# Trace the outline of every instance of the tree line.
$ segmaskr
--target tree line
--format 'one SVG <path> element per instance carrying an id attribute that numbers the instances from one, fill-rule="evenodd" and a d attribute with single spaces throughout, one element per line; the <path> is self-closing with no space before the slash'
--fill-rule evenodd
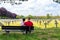
<path id="1" fill-rule="evenodd" d="M 45 15 L 47 16 L 34 16 L 30 15 L 26 16 L 20 15 L 21 16 L 17 15 L 16 17 L 17 19 L 22 18 L 26 18 L 30 17 L 32 19 L 53 19 L 60 18 L 60 16 L 59 15 L 55 16 L 53 16 L 49 14 Z"/>

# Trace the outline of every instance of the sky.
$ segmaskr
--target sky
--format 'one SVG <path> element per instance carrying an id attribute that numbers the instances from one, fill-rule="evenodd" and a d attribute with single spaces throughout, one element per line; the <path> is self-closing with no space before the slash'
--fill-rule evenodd
<path id="1" fill-rule="evenodd" d="M 9 11 L 13 13 L 16 13 L 18 15 L 22 15 L 27 16 L 27 15 L 40 16 L 44 16 L 49 13 L 49 14 L 54 16 L 55 14 L 55 16 L 58 15 L 60 16 L 60 4 L 55 2 L 52 1 L 54 0 L 29 0 L 27 1 L 21 3 L 23 4 L 17 5 L 12 5 L 9 3 L 2 3 L 1 2 L 0 7 L 4 7 L 5 8 Z"/>

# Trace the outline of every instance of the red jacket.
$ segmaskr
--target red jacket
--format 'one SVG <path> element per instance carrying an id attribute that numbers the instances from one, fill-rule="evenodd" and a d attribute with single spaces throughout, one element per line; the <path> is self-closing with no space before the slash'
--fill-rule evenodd
<path id="1" fill-rule="evenodd" d="M 33 26 L 33 23 L 30 21 L 28 21 L 23 24 L 30 27 Z"/>

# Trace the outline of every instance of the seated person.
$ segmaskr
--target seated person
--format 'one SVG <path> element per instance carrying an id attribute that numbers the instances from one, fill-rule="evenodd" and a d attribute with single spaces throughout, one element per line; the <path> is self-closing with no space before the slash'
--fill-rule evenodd
<path id="1" fill-rule="evenodd" d="M 28 21 L 23 24 L 26 26 L 26 35 L 29 31 L 30 34 L 33 29 L 34 29 L 33 24 L 30 20 L 30 18 L 28 18 Z"/>
<path id="2" fill-rule="evenodd" d="M 21 26 L 24 26 L 25 18 L 23 18 L 21 24 Z"/>
<path id="3" fill-rule="evenodd" d="M 20 29 L 21 29 L 24 35 L 25 31 L 26 28 L 24 24 L 25 22 L 25 18 L 23 18 L 21 24 L 19 25 L 21 25 Z"/>

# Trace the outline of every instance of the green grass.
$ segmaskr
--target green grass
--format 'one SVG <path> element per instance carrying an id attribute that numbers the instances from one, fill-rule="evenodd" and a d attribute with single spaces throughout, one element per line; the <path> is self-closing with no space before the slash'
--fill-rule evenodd
<path id="1" fill-rule="evenodd" d="M 9 34 L 10 35 L 3 34 L 5 33 L 0 33 L 0 40 L 60 40 L 60 28 L 56 28 L 44 29 L 40 29 L 36 28 L 33 33 L 25 35 L 23 35 L 20 31 L 19 33 L 15 32 L 14 34 L 14 32 Z"/>

